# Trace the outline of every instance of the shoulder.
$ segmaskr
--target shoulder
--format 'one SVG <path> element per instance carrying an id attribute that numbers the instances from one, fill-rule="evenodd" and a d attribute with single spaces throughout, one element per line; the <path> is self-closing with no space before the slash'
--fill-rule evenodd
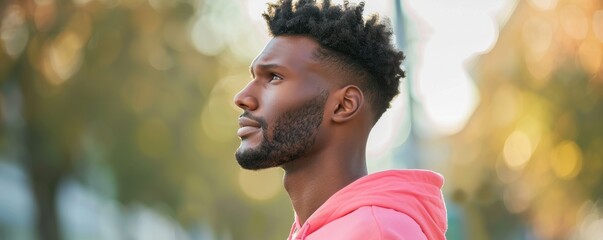
<path id="1" fill-rule="evenodd" d="M 364 206 L 348 214 L 325 225 L 313 234 L 317 237 L 321 235 L 332 237 L 327 239 L 364 239 L 387 240 L 418 239 L 426 239 L 420 227 L 412 218 L 405 214 L 394 210 L 375 206 Z M 314 239 L 326 239 L 324 238 L 311 238 Z M 332 234 L 336 232 L 336 236 Z"/>
<path id="2" fill-rule="evenodd" d="M 426 238 L 417 222 L 409 216 L 396 210 L 373 206 L 369 206 L 370 210 L 374 224 L 378 226 L 378 231 L 381 233 L 382 239 L 426 239 Z M 364 211 L 369 211 L 368 209 Z"/>

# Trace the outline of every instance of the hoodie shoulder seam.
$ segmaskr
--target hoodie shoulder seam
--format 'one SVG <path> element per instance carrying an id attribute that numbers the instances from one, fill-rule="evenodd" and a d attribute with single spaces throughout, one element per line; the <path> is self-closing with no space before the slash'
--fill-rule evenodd
<path id="1" fill-rule="evenodd" d="M 376 226 L 379 233 L 379 238 L 380 240 L 383 239 L 383 234 L 382 229 L 377 218 L 375 211 L 375 206 L 371 206 L 371 215 L 373 216 L 373 220 L 374 220 Z"/>

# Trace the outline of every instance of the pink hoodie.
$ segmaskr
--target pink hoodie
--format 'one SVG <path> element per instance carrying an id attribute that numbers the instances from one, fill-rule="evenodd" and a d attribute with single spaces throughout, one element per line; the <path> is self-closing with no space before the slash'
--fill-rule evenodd
<path id="1" fill-rule="evenodd" d="M 375 239 L 385 240 L 398 239 L 423 239 L 436 240 L 445 239 L 445 232 L 447 228 L 446 210 L 440 189 L 443 184 L 443 177 L 436 173 L 425 170 L 390 170 L 368 175 L 355 181 L 337 192 L 312 214 L 302 227 L 298 224 L 297 216 L 289 236 L 288 240 L 328 240 L 343 239 L 347 240 L 360 239 L 364 240 Z"/>

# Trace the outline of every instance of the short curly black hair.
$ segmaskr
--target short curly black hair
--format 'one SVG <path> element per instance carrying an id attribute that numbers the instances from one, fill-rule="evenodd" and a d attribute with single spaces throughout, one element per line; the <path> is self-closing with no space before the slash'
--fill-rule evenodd
<path id="1" fill-rule="evenodd" d="M 364 10 L 364 1 L 355 6 L 347 1 L 342 5 L 332 5 L 330 0 L 324 0 L 320 6 L 313 0 L 300 0 L 294 5 L 292 0 L 279 0 L 278 2 L 269 4 L 267 10 L 263 15 L 267 23 L 272 36 L 295 35 L 307 36 L 317 41 L 321 47 L 317 52 L 318 59 L 325 60 L 338 68 L 349 76 L 353 76 L 354 81 L 362 91 L 373 108 L 376 122 L 390 105 L 390 101 L 399 93 L 400 78 L 405 77 L 405 72 L 401 69 L 401 64 L 404 59 L 404 54 L 394 46 L 392 39 L 393 32 L 388 21 L 379 20 L 378 15 L 371 15 L 365 23 L 362 15 Z"/>

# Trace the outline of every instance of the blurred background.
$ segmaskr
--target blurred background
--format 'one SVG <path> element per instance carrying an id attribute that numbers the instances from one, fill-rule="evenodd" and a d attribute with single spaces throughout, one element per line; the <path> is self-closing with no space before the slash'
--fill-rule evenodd
<path id="1" fill-rule="evenodd" d="M 248 65 L 270 38 L 260 14 L 267 8 L 264 0 L 3 0 L 0 4 L 0 239 L 285 239 L 293 219 L 292 209 L 281 182 L 282 170 L 274 169 L 255 172 L 241 170 L 232 155 L 240 142 L 236 136 L 238 110 L 231 99 L 249 80 Z M 603 2 L 596 0 L 453 0 L 370 0 L 366 6 L 366 13 L 377 13 L 392 20 L 398 46 L 408 55 L 405 64 L 408 73 L 399 96 L 371 133 L 368 154 L 370 172 L 394 168 L 423 168 L 435 170 L 446 176 L 444 191 L 449 217 L 448 239 L 603 239 L 603 13 Z"/>

